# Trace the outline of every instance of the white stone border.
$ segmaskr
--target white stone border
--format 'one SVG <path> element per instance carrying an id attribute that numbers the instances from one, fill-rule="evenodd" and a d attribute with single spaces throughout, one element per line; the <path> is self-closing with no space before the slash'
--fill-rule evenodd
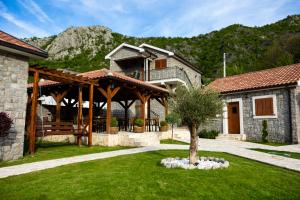
<path id="1" fill-rule="evenodd" d="M 276 118 L 278 117 L 277 110 L 277 98 L 275 94 L 271 94 L 273 95 L 269 95 L 253 96 L 252 98 L 252 102 L 253 118 L 256 119 L 261 119 L 272 118 Z M 255 109 L 256 111 L 255 104 L 255 100 L 258 99 L 263 99 L 265 98 L 272 98 L 273 100 L 273 107 L 274 115 L 257 116 L 256 115 Z"/>

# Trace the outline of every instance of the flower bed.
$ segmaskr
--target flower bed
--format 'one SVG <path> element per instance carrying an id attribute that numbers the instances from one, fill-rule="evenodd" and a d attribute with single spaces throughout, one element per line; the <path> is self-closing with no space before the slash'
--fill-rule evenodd
<path id="1" fill-rule="evenodd" d="M 206 157 L 200 157 L 198 161 L 194 164 L 196 165 L 190 164 L 189 163 L 189 159 L 187 158 L 181 158 L 175 157 L 177 158 L 166 158 L 161 160 L 161 164 L 167 168 L 174 168 L 193 169 L 203 169 L 205 170 L 223 168 L 228 168 L 229 166 L 229 162 L 223 159 L 224 158 Z"/>

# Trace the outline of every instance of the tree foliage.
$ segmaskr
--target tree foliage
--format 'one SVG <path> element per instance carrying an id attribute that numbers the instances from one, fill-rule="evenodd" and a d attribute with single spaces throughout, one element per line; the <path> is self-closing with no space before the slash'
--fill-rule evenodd
<path id="1" fill-rule="evenodd" d="M 191 137 L 190 148 L 190 154 L 189 156 L 191 165 L 195 163 L 197 159 L 198 140 L 197 131 L 200 125 L 206 122 L 210 119 L 215 118 L 218 113 L 219 115 L 222 111 L 223 104 L 220 98 L 219 99 L 219 94 L 214 91 L 207 88 L 200 88 L 202 87 L 192 88 L 194 87 L 188 88 L 183 86 L 176 89 L 176 93 L 174 98 L 174 102 L 172 104 L 174 113 L 177 113 L 182 121 L 182 123 L 187 125 L 189 129 Z"/>

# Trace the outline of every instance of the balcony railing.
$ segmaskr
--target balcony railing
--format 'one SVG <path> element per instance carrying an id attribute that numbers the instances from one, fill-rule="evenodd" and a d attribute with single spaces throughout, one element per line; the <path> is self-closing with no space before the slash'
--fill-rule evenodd
<path id="1" fill-rule="evenodd" d="M 183 81 L 188 85 L 193 85 L 188 77 L 187 73 L 182 69 L 176 66 L 173 67 L 168 67 L 164 69 L 155 70 L 157 69 L 155 69 L 150 71 L 150 81 L 161 80 L 167 79 L 171 79 L 175 78 L 179 79 Z"/>

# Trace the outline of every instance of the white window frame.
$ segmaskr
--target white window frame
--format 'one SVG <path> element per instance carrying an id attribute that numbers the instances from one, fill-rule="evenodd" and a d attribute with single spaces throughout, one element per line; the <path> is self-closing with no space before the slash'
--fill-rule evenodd
<path id="1" fill-rule="evenodd" d="M 276 95 L 263 95 L 261 96 L 256 96 L 252 97 L 252 102 L 253 118 L 256 119 L 261 119 L 272 118 L 276 118 L 278 117 L 277 112 L 277 99 Z M 273 100 L 273 110 L 274 114 L 272 115 L 256 116 L 256 112 L 255 101 L 257 99 L 264 99 L 267 98 L 272 98 Z"/>

